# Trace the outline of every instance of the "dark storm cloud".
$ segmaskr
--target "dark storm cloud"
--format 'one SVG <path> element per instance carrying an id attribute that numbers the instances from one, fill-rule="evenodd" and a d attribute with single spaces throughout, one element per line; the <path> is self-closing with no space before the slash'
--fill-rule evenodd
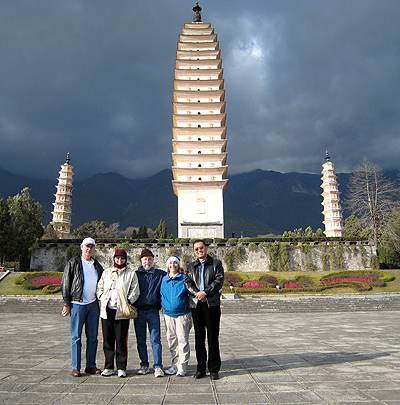
<path id="1" fill-rule="evenodd" d="M 2 57 L 0 68 L 0 167 L 15 173 L 54 179 L 69 150 L 76 178 L 86 178 L 96 173 L 113 171 L 129 177 L 148 176 L 171 166 L 171 143 L 173 71 L 178 37 L 185 22 L 191 21 L 194 1 L 58 1 L 5 1 L 0 2 L 0 50 Z M 361 158 L 366 157 L 386 168 L 397 168 L 399 159 L 399 120 L 400 4 L 396 1 L 379 0 L 311 1 L 209 1 L 201 1 L 203 21 L 210 21 L 218 34 L 223 60 L 228 119 L 228 174 L 258 169 L 283 171 L 320 172 L 327 148 L 338 171 L 351 171 Z"/>

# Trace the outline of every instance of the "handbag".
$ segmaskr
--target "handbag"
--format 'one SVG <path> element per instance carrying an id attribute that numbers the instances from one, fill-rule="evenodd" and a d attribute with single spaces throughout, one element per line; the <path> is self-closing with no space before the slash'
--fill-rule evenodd
<path id="1" fill-rule="evenodd" d="M 124 294 L 119 281 L 119 277 L 117 274 L 116 278 L 117 286 L 119 290 L 120 294 L 122 298 L 122 314 L 126 317 L 130 319 L 134 319 L 137 318 L 138 314 L 137 308 L 128 302 Z"/>

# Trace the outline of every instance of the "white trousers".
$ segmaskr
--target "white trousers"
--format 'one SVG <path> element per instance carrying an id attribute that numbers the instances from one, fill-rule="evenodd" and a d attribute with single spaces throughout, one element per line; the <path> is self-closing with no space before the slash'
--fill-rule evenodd
<path id="1" fill-rule="evenodd" d="M 166 336 L 169 348 L 172 358 L 172 366 L 176 366 L 178 370 L 186 370 L 190 355 L 189 334 L 192 324 L 192 315 L 190 311 L 189 313 L 175 317 L 171 317 L 164 314 L 166 329 Z"/>

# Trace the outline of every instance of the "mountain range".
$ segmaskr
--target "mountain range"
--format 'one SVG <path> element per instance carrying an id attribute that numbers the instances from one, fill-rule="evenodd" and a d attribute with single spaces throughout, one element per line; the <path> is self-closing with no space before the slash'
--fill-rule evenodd
<path id="1" fill-rule="evenodd" d="M 237 238 L 242 231 L 245 236 L 252 236 L 272 234 L 281 234 L 286 230 L 293 230 L 310 226 L 314 229 L 323 228 L 321 174 L 283 173 L 271 171 L 256 170 L 252 172 L 228 176 L 229 180 L 226 192 L 224 196 L 225 237 L 231 237 L 234 231 Z M 117 173 L 97 174 L 86 180 L 73 182 L 73 229 L 94 220 L 104 221 L 108 224 L 120 222 L 120 229 L 143 224 L 152 229 L 156 229 L 161 219 L 166 222 L 168 233 L 177 237 L 177 198 L 172 191 L 172 173 L 170 169 L 166 169 L 151 177 L 139 179 L 129 179 Z M 25 187 L 29 187 L 33 198 L 42 205 L 47 213 L 42 221 L 45 226 L 51 221 L 57 181 L 40 180 L 13 174 L 0 168 L 0 196 L 4 198 L 16 195 Z M 349 174 L 337 174 L 341 198 L 346 196 Z"/>

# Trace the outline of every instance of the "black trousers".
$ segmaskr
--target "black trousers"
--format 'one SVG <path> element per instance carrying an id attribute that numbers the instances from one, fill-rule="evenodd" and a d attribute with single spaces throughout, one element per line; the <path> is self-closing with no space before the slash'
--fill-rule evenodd
<path id="1" fill-rule="evenodd" d="M 208 307 L 207 302 L 201 302 L 199 301 L 196 308 L 192 309 L 192 313 L 195 336 L 195 347 L 197 362 L 197 372 L 206 372 L 206 366 L 208 365 L 209 372 L 220 372 L 221 362 L 219 346 L 219 335 L 221 311 L 220 306 L 216 306 Z M 208 351 L 208 363 L 207 360 L 207 352 L 205 342 L 207 335 Z"/>
<path id="2" fill-rule="evenodd" d="M 126 370 L 127 364 L 127 345 L 129 325 L 129 319 L 115 320 L 116 311 L 107 307 L 107 319 L 101 319 L 102 325 L 103 345 L 103 349 L 105 357 L 105 364 L 104 368 L 110 369 L 114 369 L 114 358 L 118 370 Z"/>

